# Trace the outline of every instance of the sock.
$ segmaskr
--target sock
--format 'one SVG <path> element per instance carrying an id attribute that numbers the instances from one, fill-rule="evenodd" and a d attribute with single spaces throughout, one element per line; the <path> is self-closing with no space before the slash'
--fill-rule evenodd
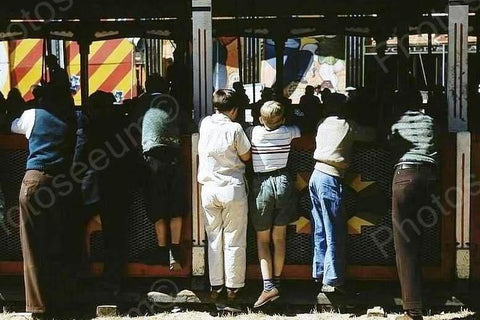
<path id="1" fill-rule="evenodd" d="M 219 285 L 217 286 L 211 286 L 211 290 L 213 291 L 217 291 L 215 292 L 220 293 L 223 289 L 223 285 Z"/>
<path id="2" fill-rule="evenodd" d="M 313 278 L 314 282 L 318 284 L 322 284 L 322 278 Z"/>
<path id="3" fill-rule="evenodd" d="M 279 277 L 274 277 L 273 282 L 274 280 L 275 287 L 278 289 L 280 289 L 280 284 L 281 278 Z"/>
<path id="4" fill-rule="evenodd" d="M 422 316 L 422 310 L 420 309 L 409 309 L 408 311 L 407 309 L 407 314 L 413 317 Z"/>
<path id="5" fill-rule="evenodd" d="M 264 291 L 268 292 L 274 289 L 275 287 L 275 281 L 272 279 L 266 279 L 264 280 L 263 281 L 264 287 Z"/>

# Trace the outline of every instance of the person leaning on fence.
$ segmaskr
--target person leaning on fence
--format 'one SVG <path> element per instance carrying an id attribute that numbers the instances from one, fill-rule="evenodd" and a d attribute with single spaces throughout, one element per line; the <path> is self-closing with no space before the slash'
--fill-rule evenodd
<path id="1" fill-rule="evenodd" d="M 226 285 L 229 300 L 234 300 L 237 296 L 239 289 L 244 287 L 245 283 L 246 261 L 246 237 L 248 214 L 248 204 L 245 181 L 245 162 L 251 158 L 250 143 L 240 124 L 233 121 L 238 117 L 239 106 L 233 90 L 216 90 L 213 97 L 213 105 L 215 109 L 215 114 L 205 117 L 200 124 L 200 135 L 198 147 L 199 160 L 198 181 L 202 186 L 201 195 L 202 204 L 205 216 L 205 225 L 208 241 L 208 256 L 210 284 L 212 288 L 211 295 L 212 299 L 217 299 Z"/>
<path id="2" fill-rule="evenodd" d="M 113 94 L 101 91 L 96 91 L 89 96 L 88 103 L 89 125 L 87 139 L 87 149 L 89 156 L 89 166 L 95 170 L 91 178 L 93 183 L 97 185 L 99 202 L 98 207 L 102 225 L 102 234 L 104 242 L 104 261 L 102 289 L 110 293 L 119 294 L 124 278 L 127 264 L 128 226 L 129 207 L 133 186 L 137 173 L 135 169 L 135 154 L 129 138 L 124 134 L 128 123 L 122 111 L 114 107 L 115 98 Z M 90 159 L 99 159 L 94 162 Z M 100 153 L 103 157 L 97 157 Z"/>
<path id="3" fill-rule="evenodd" d="M 285 126 L 284 107 L 280 103 L 273 101 L 268 101 L 260 109 L 260 121 L 261 125 L 247 128 L 247 136 L 251 139 L 254 175 L 251 185 L 250 204 L 249 209 L 251 221 L 257 233 L 257 240 L 258 254 L 264 286 L 262 293 L 254 305 L 255 309 L 279 298 L 280 279 L 285 260 L 286 238 L 287 225 L 296 220 L 296 192 L 291 176 L 286 168 L 292 140 L 301 136 L 300 129 L 295 126 Z M 273 242 L 273 260 L 270 247 L 271 238 Z"/>
<path id="4" fill-rule="evenodd" d="M 33 313 L 33 318 L 44 318 L 54 316 L 65 310 L 65 302 L 63 269 L 64 263 L 63 259 L 65 247 L 65 224 L 67 204 L 68 186 L 62 178 L 66 177 L 72 164 L 75 142 L 75 120 L 73 100 L 68 92 L 55 90 L 50 87 L 49 97 L 56 97 L 55 100 L 45 99 L 34 108 L 24 111 L 20 118 L 14 120 L 11 125 L 11 132 L 25 135 L 28 140 L 29 154 L 27 159 L 26 172 L 22 182 L 19 198 L 20 222 L 20 239 L 22 248 L 24 271 L 26 306 L 26 311 Z"/>
<path id="5" fill-rule="evenodd" d="M 181 251 L 180 247 L 182 224 L 182 218 L 187 210 L 185 193 L 186 189 L 182 163 L 182 155 L 179 125 L 179 106 L 171 96 L 167 96 L 168 88 L 167 82 L 157 74 L 148 77 L 146 83 L 146 92 L 139 100 L 140 107 L 144 110 L 142 125 L 142 146 L 143 154 L 148 166 L 148 175 L 145 189 L 145 196 L 148 218 L 154 224 L 157 238 L 157 245 L 152 249 L 144 253 L 142 261 L 148 264 L 168 265 L 171 271 L 181 271 Z M 170 244 L 167 245 L 168 231 L 170 231 Z"/>
<path id="6" fill-rule="evenodd" d="M 437 131 L 433 118 L 425 114 L 422 108 L 422 96 L 417 90 L 399 94 L 400 115 L 391 127 L 390 140 L 392 151 L 396 159 L 396 163 L 392 186 L 392 215 L 397 268 L 402 291 L 403 308 L 406 314 L 396 319 L 422 319 L 422 278 L 421 259 L 422 237 L 424 230 L 424 222 L 427 218 L 422 213 L 431 211 L 422 209 L 431 205 L 431 200 L 434 195 L 437 183 L 437 157 L 438 153 L 437 144 Z"/>
<path id="7" fill-rule="evenodd" d="M 344 190 L 343 179 L 350 162 L 354 141 L 371 141 L 375 138 L 373 130 L 360 127 L 345 117 L 346 97 L 337 93 L 329 95 L 325 105 L 326 118 L 320 121 L 317 130 L 315 156 L 316 164 L 309 183 L 309 188 L 312 204 L 313 238 L 313 279 L 319 284 L 323 283 L 321 292 L 344 292 L 345 270 L 346 217 L 343 211 Z"/>

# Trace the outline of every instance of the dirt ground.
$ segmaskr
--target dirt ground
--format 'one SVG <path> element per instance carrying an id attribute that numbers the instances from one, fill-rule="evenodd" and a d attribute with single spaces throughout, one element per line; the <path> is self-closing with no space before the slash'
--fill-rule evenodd
<path id="1" fill-rule="evenodd" d="M 353 319 L 386 320 L 394 319 L 399 314 L 390 314 L 387 318 L 373 317 L 368 317 L 365 315 L 358 317 L 348 314 L 324 313 L 299 314 L 295 316 L 273 316 L 258 314 L 259 313 L 244 314 L 233 316 L 221 316 L 223 317 L 214 316 L 204 312 L 182 312 L 178 313 L 166 313 L 148 317 L 141 317 L 136 319 L 141 320 L 185 320 L 183 319 L 194 320 L 223 319 L 230 320 L 280 320 L 284 319 L 289 320 L 334 320 Z M 478 319 L 473 312 L 463 311 L 465 312 L 451 313 L 425 317 L 425 320 L 443 320 Z M 125 320 L 128 318 L 108 318 L 108 320 Z M 106 320 L 104 317 L 102 320 Z"/>
<path id="2" fill-rule="evenodd" d="M 243 314 L 232 316 L 213 316 L 205 312 L 181 312 L 177 313 L 164 313 L 153 316 L 132 318 L 126 317 L 120 317 L 96 318 L 103 320 L 181 320 L 206 320 L 211 319 L 240 320 L 280 320 L 284 319 L 289 320 L 338 320 L 351 319 L 386 320 L 394 319 L 399 314 L 391 314 L 384 318 L 378 317 L 356 316 L 349 314 L 325 313 L 321 313 L 313 312 L 309 314 L 299 314 L 295 316 L 277 316 L 265 315 L 257 313 Z M 476 316 L 473 312 L 463 311 L 464 312 L 452 313 L 447 313 L 438 315 L 428 316 L 423 319 L 427 320 L 469 320 L 480 319 L 480 317 Z M 24 314 L 4 313 L 0 315 L 0 320 L 29 320 L 32 319 Z"/>

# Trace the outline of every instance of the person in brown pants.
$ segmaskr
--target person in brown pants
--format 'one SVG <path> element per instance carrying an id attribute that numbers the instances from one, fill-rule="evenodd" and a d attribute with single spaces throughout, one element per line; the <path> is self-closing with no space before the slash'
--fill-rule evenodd
<path id="1" fill-rule="evenodd" d="M 68 91 L 58 91 L 53 87 L 49 87 L 47 96 L 35 108 L 25 111 L 20 118 L 14 120 L 11 125 L 11 131 L 15 133 L 24 134 L 29 141 L 29 155 L 27 160 L 26 171 L 21 187 L 19 198 L 20 220 L 20 236 L 24 265 L 26 312 L 32 312 L 34 318 L 45 318 L 58 315 L 64 307 L 64 300 L 66 295 L 62 293 L 62 287 L 65 282 L 62 276 L 63 270 L 65 234 L 66 203 L 74 189 L 67 175 L 71 165 L 74 151 L 75 133 L 75 124 L 73 99 Z"/>
<path id="2" fill-rule="evenodd" d="M 59 276 L 62 271 L 62 240 L 61 236 L 62 226 L 62 211 L 59 197 L 54 191 L 52 184 L 53 176 L 39 170 L 28 170 L 23 179 L 19 197 L 20 211 L 20 232 L 24 265 L 24 273 L 26 304 L 26 311 L 36 314 L 50 313 L 56 312 L 61 304 L 62 295 L 60 285 L 61 280 Z"/>
<path id="3" fill-rule="evenodd" d="M 398 119 L 392 126 L 390 140 L 397 162 L 393 179 L 392 192 L 392 217 L 397 269 L 401 285 L 403 305 L 406 314 L 396 319 L 408 320 L 412 319 L 417 320 L 422 319 L 422 268 L 421 259 L 422 239 L 425 228 L 432 227 L 432 219 L 435 212 L 432 207 L 432 195 L 434 195 L 437 182 L 437 159 L 436 132 L 433 118 L 425 114 L 422 108 L 422 100 L 419 92 L 409 92 L 400 96 L 399 102 L 403 109 Z"/>

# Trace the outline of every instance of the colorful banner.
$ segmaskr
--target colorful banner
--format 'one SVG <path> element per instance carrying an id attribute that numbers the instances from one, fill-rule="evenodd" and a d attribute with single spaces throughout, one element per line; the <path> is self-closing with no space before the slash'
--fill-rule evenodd
<path id="1" fill-rule="evenodd" d="M 334 36 L 322 36 L 320 37 L 310 37 L 287 40 L 285 44 L 284 59 L 284 95 L 292 99 L 292 103 L 298 103 L 305 90 L 306 85 L 319 86 L 325 81 L 330 81 L 335 91 L 345 92 L 346 82 L 345 41 L 344 37 Z M 276 76 L 276 67 L 275 46 L 273 40 L 265 40 L 265 59 L 262 64 L 261 82 L 264 86 L 271 87 L 275 84 Z"/>
<path id="2" fill-rule="evenodd" d="M 291 99 L 293 103 L 298 103 L 300 98 L 303 94 L 307 85 L 319 86 L 325 81 L 330 81 L 336 91 L 344 92 L 346 84 L 345 37 L 331 36 L 323 36 L 319 37 L 311 37 L 286 40 L 286 47 L 284 53 L 284 94 Z M 231 88 L 234 82 L 239 81 L 238 48 L 238 40 L 233 37 L 223 37 L 215 40 L 213 45 L 214 71 L 214 89 L 225 88 Z M 273 40 L 266 39 L 261 42 L 258 54 L 263 58 L 259 66 L 260 72 L 260 87 L 272 87 L 276 80 L 276 69 L 275 48 Z"/>

